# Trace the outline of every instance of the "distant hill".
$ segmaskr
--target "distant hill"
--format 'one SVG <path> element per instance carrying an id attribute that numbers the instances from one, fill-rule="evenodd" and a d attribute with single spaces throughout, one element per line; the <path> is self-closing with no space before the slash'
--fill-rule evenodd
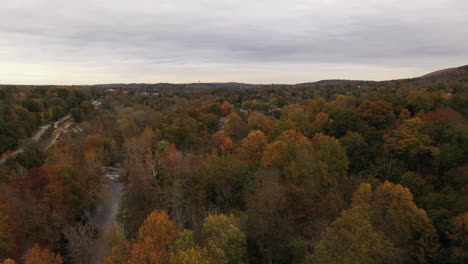
<path id="1" fill-rule="evenodd" d="M 450 68 L 439 70 L 417 77 L 402 79 L 398 79 L 382 81 L 360 80 L 336 79 L 329 79 L 312 82 L 308 82 L 295 84 L 254 84 L 234 82 L 215 82 L 193 83 L 113 83 L 105 84 L 83 85 L 71 85 L 69 86 L 82 87 L 118 88 L 150 88 L 159 87 L 175 87 L 193 89 L 216 88 L 249 88 L 261 86 L 287 85 L 298 86 L 315 86 L 338 85 L 370 85 L 391 82 L 419 82 L 427 80 L 432 81 L 439 79 L 444 79 L 448 78 L 455 79 L 459 79 L 463 81 L 468 81 L 468 65 Z M 0 85 L 0 87 L 12 87 L 31 86 L 29 85 Z M 58 85 L 33 85 L 39 87 L 52 87 Z"/>
<path id="2" fill-rule="evenodd" d="M 376 83 L 377 81 L 361 80 L 357 80 L 337 79 L 330 79 L 328 80 L 322 80 L 314 82 L 311 82 L 296 84 L 297 86 L 308 85 L 330 85 L 349 84 L 353 84 L 358 85 L 363 84 Z"/>
<path id="3" fill-rule="evenodd" d="M 400 82 L 411 81 L 422 81 L 426 79 L 450 78 L 457 77 L 468 78 L 468 65 L 456 67 L 435 71 L 422 76 L 404 79 L 399 79 L 383 81 L 359 80 L 337 79 L 330 79 L 296 84 L 293 86 L 304 86 L 317 85 L 321 86 L 328 85 L 343 85 L 347 84 L 358 85 L 369 85 L 388 82 L 395 82 L 402 81 Z M 107 84 L 93 85 L 99 87 L 105 87 L 109 88 L 116 87 L 136 87 L 143 88 L 158 85 L 169 85 L 182 86 L 186 88 L 196 89 L 199 88 L 249 88 L 257 86 L 261 86 L 278 85 L 276 84 L 254 84 L 234 82 L 207 82 L 205 83 L 197 83 L 175 84 L 164 83 L 152 84 L 135 84 L 137 83 L 129 84 Z"/>
<path id="4" fill-rule="evenodd" d="M 440 70 L 429 73 L 424 75 L 418 78 L 442 77 L 448 77 L 456 75 L 463 75 L 468 74 L 468 65 L 465 65 L 465 66 L 450 68 Z"/>
<path id="5" fill-rule="evenodd" d="M 255 84 L 242 83 L 234 82 L 215 82 L 213 83 L 192 83 L 189 85 L 206 85 L 214 87 L 243 87 L 241 88 L 246 87 L 258 86 Z"/>

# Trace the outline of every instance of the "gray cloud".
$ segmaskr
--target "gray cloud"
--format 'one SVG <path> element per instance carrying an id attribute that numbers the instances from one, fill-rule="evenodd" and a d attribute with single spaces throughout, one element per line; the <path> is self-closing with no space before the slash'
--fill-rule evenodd
<path id="1" fill-rule="evenodd" d="M 330 78 L 383 79 L 413 76 L 444 67 L 466 64 L 468 57 L 468 2 L 464 0 L 383 0 L 340 1 L 336 0 L 258 0 L 254 1 L 214 0 L 91 0 L 71 1 L 49 0 L 3 0 L 0 9 L 0 83 L 64 83 L 138 82 L 240 81 L 261 83 L 278 82 L 292 83 Z"/>

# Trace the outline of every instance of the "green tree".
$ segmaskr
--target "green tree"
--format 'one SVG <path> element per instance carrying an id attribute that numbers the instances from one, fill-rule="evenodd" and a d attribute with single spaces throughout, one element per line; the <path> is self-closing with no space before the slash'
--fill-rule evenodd
<path id="1" fill-rule="evenodd" d="M 409 105 L 413 108 L 415 114 L 421 110 L 423 110 L 428 111 L 433 109 L 435 104 L 434 99 L 434 94 L 428 92 L 423 90 L 424 89 L 415 89 L 410 92 L 406 98 L 405 98 Z"/>
<path id="2" fill-rule="evenodd" d="M 209 260 L 208 262 L 208 257 L 205 256 L 206 254 L 204 250 L 198 250 L 193 248 L 186 250 L 182 251 L 178 251 L 175 253 L 171 253 L 170 260 L 170 264 L 210 264 Z M 220 262 L 215 262 L 218 263 L 222 263 Z"/>
<path id="3" fill-rule="evenodd" d="M 193 236 L 193 231 L 189 230 L 185 230 L 179 233 L 177 238 L 173 244 L 171 248 L 171 252 L 175 253 L 179 251 L 184 251 L 192 249 L 200 249 L 200 248 L 195 242 Z"/>
<path id="4" fill-rule="evenodd" d="M 317 156 L 320 161 L 325 165 L 328 176 L 327 178 L 328 180 L 327 184 L 330 186 L 335 186 L 336 184 L 344 182 L 345 177 L 346 177 L 349 164 L 348 158 L 345 150 L 340 143 L 336 138 L 324 135 L 325 134 L 317 133 L 312 140 L 317 149 Z"/>
<path id="5" fill-rule="evenodd" d="M 281 119 L 283 120 L 287 120 L 291 121 L 294 125 L 294 129 L 299 132 L 306 135 L 311 132 L 311 119 L 310 114 L 305 111 L 302 107 L 297 104 L 293 104 L 295 105 L 290 105 L 284 108 L 282 112 Z"/>
<path id="6" fill-rule="evenodd" d="M 359 126 L 359 122 L 360 120 L 357 111 L 351 109 L 341 108 L 334 108 L 330 113 L 330 118 L 334 121 L 330 129 L 330 134 L 335 137 L 340 138 L 345 135 L 348 130 L 353 131 L 357 131 Z"/>
<path id="7" fill-rule="evenodd" d="M 75 108 L 71 109 L 71 115 L 74 121 L 78 123 L 79 123 L 83 121 L 85 116 L 83 111 L 79 108 Z"/>
<path id="8" fill-rule="evenodd" d="M 423 189 L 426 184 L 426 182 L 424 178 L 417 174 L 413 172 L 408 171 L 401 176 L 400 181 L 401 184 L 406 187 L 411 191 L 411 193 L 418 197 L 423 194 Z"/>
<path id="9" fill-rule="evenodd" d="M 193 236 L 193 232 L 190 230 L 185 230 L 180 232 L 171 249 L 170 262 L 172 264 L 207 264 L 209 263 L 206 249 L 202 248 L 195 243 Z"/>
<path id="10" fill-rule="evenodd" d="M 370 151 L 368 143 L 365 140 L 363 136 L 356 132 L 348 131 L 345 136 L 340 139 L 341 143 L 346 150 L 346 153 L 348 157 L 350 170 L 352 173 L 356 173 L 364 169 L 369 165 L 370 159 Z"/>
<path id="11" fill-rule="evenodd" d="M 218 215 L 211 215 L 206 218 L 203 224 L 202 232 L 203 240 L 209 256 L 213 263 L 225 264 L 237 264 L 246 263 L 247 257 L 247 247 L 246 236 L 239 228 L 239 221 L 234 215 L 225 215 L 222 214 Z"/>
<path id="12" fill-rule="evenodd" d="M 407 158 L 416 159 L 418 167 L 419 168 L 420 159 L 425 155 L 431 154 L 432 149 L 432 141 L 429 135 L 425 133 L 424 124 L 419 118 L 413 118 L 411 119 L 405 120 L 403 124 L 396 130 L 391 131 L 390 133 L 384 136 L 384 138 L 389 149 L 395 153 Z"/>
<path id="13" fill-rule="evenodd" d="M 311 141 L 300 133 L 293 130 L 287 130 L 282 133 L 276 141 L 266 147 L 262 160 L 262 167 L 268 167 L 277 168 L 281 174 L 281 178 L 288 184 L 303 186 L 306 191 L 310 194 L 316 194 L 321 191 L 324 187 L 328 188 L 331 184 L 331 181 L 328 177 L 326 165 L 319 159 L 318 154 Z"/>
<path id="14" fill-rule="evenodd" d="M 16 157 L 17 162 L 22 166 L 26 168 L 30 168 L 39 167 L 43 164 L 45 160 L 45 156 L 43 152 L 41 151 L 40 146 L 36 143 L 33 143 L 29 144 L 25 147 L 23 152 L 18 154 Z"/>
<path id="15" fill-rule="evenodd" d="M 347 210 L 342 213 L 323 233 L 320 240 L 315 247 L 314 252 L 309 258 L 309 263 L 320 264 L 365 264 L 394 263 L 398 263 L 398 252 L 393 243 L 386 239 L 383 233 L 377 231 L 372 227 L 371 222 L 367 215 L 363 214 L 355 210 Z"/>

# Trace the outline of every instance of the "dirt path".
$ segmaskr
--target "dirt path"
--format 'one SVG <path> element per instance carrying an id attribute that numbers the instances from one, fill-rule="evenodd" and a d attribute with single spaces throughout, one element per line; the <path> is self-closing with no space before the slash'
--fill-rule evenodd
<path id="1" fill-rule="evenodd" d="M 51 137 L 52 138 L 49 144 L 48 143 L 44 149 L 44 151 L 48 150 L 50 147 L 54 145 L 60 136 L 62 132 L 68 128 L 74 122 L 69 121 L 64 123 L 61 126 L 54 131 Z"/>
<path id="2" fill-rule="evenodd" d="M 60 123 L 62 123 L 71 118 L 71 114 L 65 116 L 59 120 L 53 123 L 55 130 L 54 135 L 55 138 L 47 146 L 44 150 L 46 150 L 52 146 L 55 142 L 60 134 L 61 133 L 58 133 L 62 127 L 68 123 L 65 123 L 59 126 Z M 52 125 L 50 123 L 49 125 L 45 125 L 40 127 L 38 131 L 32 136 L 28 139 L 34 141 L 38 141 L 49 127 Z M 8 157 L 14 157 L 18 154 L 23 152 L 24 151 L 23 147 L 21 147 L 16 150 L 5 153 L 3 155 L 0 159 L 0 164 L 4 163 Z"/>

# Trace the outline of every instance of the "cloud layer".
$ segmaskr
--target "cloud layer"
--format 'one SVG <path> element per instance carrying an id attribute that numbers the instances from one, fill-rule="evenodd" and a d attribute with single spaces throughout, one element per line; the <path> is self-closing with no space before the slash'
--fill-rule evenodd
<path id="1" fill-rule="evenodd" d="M 0 9 L 0 83 L 49 84 L 82 84 L 120 82 L 161 82 L 236 81 L 258 83 L 295 83 L 329 78 L 382 79 L 409 77 L 446 67 L 468 64 L 468 0 L 363 0 L 359 1 L 331 0 L 258 0 L 254 1 L 236 0 L 89 0 L 74 1 L 52 0 L 3 0 Z"/>

